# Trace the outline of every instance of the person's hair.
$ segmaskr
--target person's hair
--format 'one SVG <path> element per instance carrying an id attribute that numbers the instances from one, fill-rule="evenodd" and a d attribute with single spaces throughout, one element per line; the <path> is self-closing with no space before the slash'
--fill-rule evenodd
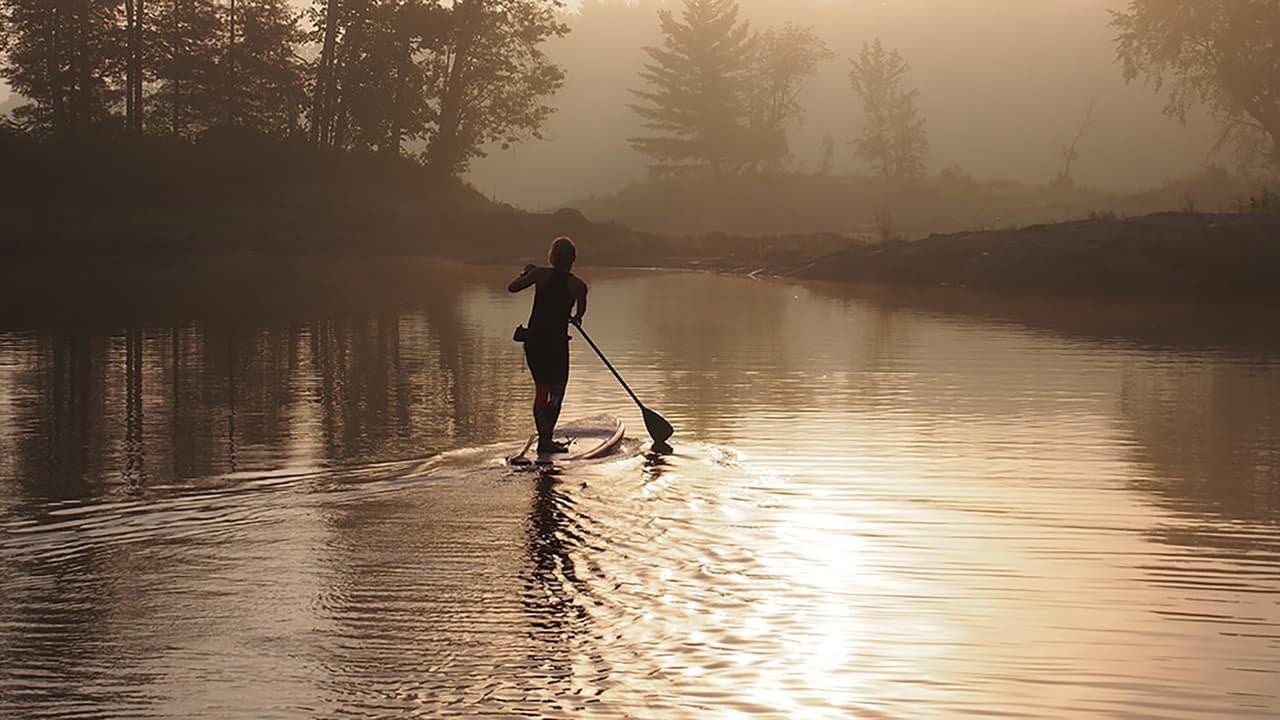
<path id="1" fill-rule="evenodd" d="M 567 271 L 571 269 L 576 259 L 576 247 L 572 240 L 564 235 L 556 238 L 552 243 L 548 252 L 548 260 L 552 267 L 558 270 Z"/>

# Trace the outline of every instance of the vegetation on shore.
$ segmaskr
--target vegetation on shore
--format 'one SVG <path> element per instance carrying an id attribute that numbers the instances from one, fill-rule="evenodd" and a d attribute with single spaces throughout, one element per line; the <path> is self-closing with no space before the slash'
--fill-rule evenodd
<path id="1" fill-rule="evenodd" d="M 491 143 L 509 144 L 537 134 L 554 108 L 546 101 L 563 83 L 564 71 L 545 57 L 544 44 L 568 31 L 558 16 L 559 0 L 508 0 L 502 3 L 387 0 L 353 3 L 313 0 L 306 14 L 286 0 L 193 0 L 184 4 L 123 0 L 85 0 L 50 4 L 47 0 L 8 0 L 0 6 L 0 75 L 26 102 L 13 111 L 21 128 L 35 136 L 62 141 L 136 142 L 147 137 L 190 142 L 213 130 L 230 127 L 280 139 L 297 139 L 316 147 L 415 158 L 440 175 L 457 177 Z"/>
<path id="2" fill-rule="evenodd" d="M 735 177 L 712 183 L 704 178 L 667 178 L 636 183 L 616 193 L 571 201 L 572 206 L 595 220 L 617 222 L 643 231 L 674 235 L 699 235 L 712 232 L 751 236 L 832 232 L 867 241 L 913 239 L 935 233 L 1018 228 L 1027 225 L 1079 220 L 1094 216 L 1134 216 L 1160 212 L 1233 212 L 1267 187 L 1265 181 L 1251 181 L 1217 167 L 1209 167 L 1192 177 L 1168 181 L 1159 187 L 1132 193 L 1108 192 L 1069 183 L 1034 185 L 1005 181 L 978 180 L 953 167 L 932 177 L 904 183 L 886 183 L 878 178 L 848 175 L 786 174 Z"/>
<path id="3" fill-rule="evenodd" d="M 913 242 L 858 245 L 786 272 L 795 277 L 869 284 L 961 288 L 1045 296 L 1192 298 L 1273 302 L 1280 299 L 1280 214 L 1274 206 L 1272 211 L 1228 214 L 1164 213 L 1132 218 L 1101 217 L 1074 222 L 1031 226 L 1016 230 L 967 232 L 933 236 Z"/>
<path id="4" fill-rule="evenodd" d="M 681 236 L 634 230 L 613 222 L 593 222 L 574 209 L 539 215 L 492 203 L 458 181 L 439 177 L 417 163 L 402 159 L 338 152 L 231 131 L 209 134 L 199 143 L 80 144 L 37 142 L 21 135 L 0 135 L 0 148 L 21 171 L 0 175 L 0 255 L 13 259 L 64 255 L 193 256 L 240 254 L 295 256 L 324 254 L 431 255 L 472 262 L 520 263 L 539 259 L 549 238 L 566 233 L 582 243 L 589 263 L 603 265 L 697 268 L 877 284 L 981 289 L 1034 294 L 1280 299 L 1280 201 L 1268 191 L 1239 202 L 1238 213 L 1170 213 L 1126 218 L 1108 210 L 1071 222 L 934 235 L 915 241 L 815 232 L 754 236 L 718 232 Z M 738 211 L 749 215 L 757 206 L 743 202 Z"/>
<path id="5" fill-rule="evenodd" d="M 196 143 L 160 138 L 142 138 L 132 142 L 41 141 L 19 134 L 0 134 L 0 150 L 8 160 L 9 171 L 0 175 L 0 249 L 6 254 L 58 254 L 84 252 L 120 252 L 124 253 L 249 251 L 261 253 L 323 251 L 373 252 L 396 248 L 413 249 L 431 226 L 491 204 L 455 180 L 438 178 L 417 164 L 403 159 L 325 150 L 302 143 L 275 140 L 245 129 L 212 131 Z"/>

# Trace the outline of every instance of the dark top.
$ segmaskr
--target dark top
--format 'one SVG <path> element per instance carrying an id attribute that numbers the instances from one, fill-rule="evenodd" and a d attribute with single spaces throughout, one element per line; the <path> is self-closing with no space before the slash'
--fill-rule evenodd
<path id="1" fill-rule="evenodd" d="M 535 296 L 528 324 L 533 340 L 538 343 L 567 343 L 569 318 L 575 301 L 569 289 L 569 283 L 572 273 L 555 271 L 546 282 L 536 287 Z"/>

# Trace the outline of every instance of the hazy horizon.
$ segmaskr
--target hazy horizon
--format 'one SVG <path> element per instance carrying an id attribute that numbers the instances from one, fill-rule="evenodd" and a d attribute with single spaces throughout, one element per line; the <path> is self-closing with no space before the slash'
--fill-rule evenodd
<path id="1" fill-rule="evenodd" d="M 932 148 L 926 162 L 930 174 L 952 167 L 980 179 L 1042 184 L 1052 179 L 1062 164 L 1059 148 L 1075 134 L 1091 102 L 1095 103 L 1092 125 L 1082 138 L 1073 173 L 1080 184 L 1098 189 L 1128 191 L 1156 186 L 1170 178 L 1194 174 L 1207 158 L 1216 138 L 1212 123 L 1195 111 L 1185 126 L 1162 115 L 1163 98 L 1141 82 L 1125 84 L 1118 64 L 1106 10 L 1122 7 L 1125 0 L 1047 0 L 1033 5 L 1017 0 L 988 0 L 980 4 L 933 0 L 904 0 L 878 6 L 849 0 L 798 0 L 781 7 L 767 0 L 742 0 L 742 13 L 758 31 L 788 21 L 815 27 L 837 56 L 823 65 L 800 99 L 806 111 L 802 123 L 789 129 L 792 171 L 811 171 L 819 164 L 825 135 L 835 141 L 833 173 L 865 172 L 852 158 L 851 142 L 861 121 L 861 111 L 847 84 L 848 58 L 874 37 L 900 51 L 913 67 L 906 84 L 920 89 L 918 102 Z M 641 130 L 639 119 L 629 108 L 630 90 L 639 88 L 644 46 L 661 43 L 656 8 L 681 3 L 644 0 L 623 4 L 623 0 L 594 0 L 581 15 L 579 1 L 565 4 L 572 33 L 548 43 L 548 54 L 568 71 L 564 88 L 550 100 L 558 109 L 544 128 L 544 140 L 530 140 L 475 161 L 466 179 L 487 196 L 530 209 L 551 209 L 574 200 L 612 193 L 647 176 L 647 159 L 626 143 Z M 0 81 L 0 103 L 10 103 L 10 89 Z M 625 15 L 627 22 L 609 21 Z"/>
<path id="2" fill-rule="evenodd" d="M 1051 0 L 1033 5 L 1015 0 L 989 0 L 978 7 L 941 0 L 906 0 L 878 7 L 841 0 L 801 0 L 781 8 L 764 0 L 744 0 L 741 11 L 757 30 L 790 21 L 815 27 L 838 57 L 823 64 L 800 100 L 806 111 L 803 124 L 789 130 L 794 170 L 812 170 L 819 163 L 824 135 L 835 139 L 834 173 L 866 172 L 854 164 L 850 143 L 861 120 L 861 111 L 847 84 L 848 58 L 874 37 L 899 50 L 913 67 L 906 83 L 921 90 L 918 102 L 933 147 L 926 161 L 931 174 L 953 166 L 977 178 L 1044 184 L 1061 168 L 1060 147 L 1072 139 L 1092 100 L 1095 106 L 1092 125 L 1081 141 L 1073 173 L 1080 184 L 1106 190 L 1138 190 L 1198 171 L 1217 137 L 1203 113 L 1193 113 L 1186 126 L 1162 116 L 1163 98 L 1141 82 L 1126 84 L 1115 58 L 1114 36 L 1106 10 L 1123 7 L 1123 0 Z M 641 87 L 642 46 L 661 43 L 655 3 L 650 0 L 623 24 L 592 22 L 591 13 L 569 19 L 577 32 L 548 44 L 548 53 L 569 72 L 565 87 L 552 101 L 559 109 L 547 125 L 544 137 L 476 161 L 467 178 L 486 196 L 532 209 L 550 209 L 576 199 L 608 194 L 647 176 L 647 159 L 627 145 L 626 139 L 640 132 L 639 119 L 627 107 L 631 90 Z M 861 26 L 841 34 L 829 29 L 857 22 Z"/>

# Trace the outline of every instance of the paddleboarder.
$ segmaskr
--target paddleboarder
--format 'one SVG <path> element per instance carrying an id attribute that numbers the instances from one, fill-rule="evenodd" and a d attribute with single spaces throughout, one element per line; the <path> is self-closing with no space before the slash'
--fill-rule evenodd
<path id="1" fill-rule="evenodd" d="M 509 283 L 508 292 L 517 293 L 533 285 L 536 289 L 528 325 L 517 328 L 515 339 L 523 343 L 527 362 L 535 384 L 533 414 L 538 437 L 537 453 L 541 454 L 564 453 L 567 446 L 555 442 L 552 437 L 562 406 L 569 373 L 568 323 L 579 326 L 586 311 L 588 286 L 571 271 L 576 259 L 576 247 L 570 238 L 561 236 L 552 241 L 548 254 L 549 267 L 527 265 L 521 274 Z"/>

